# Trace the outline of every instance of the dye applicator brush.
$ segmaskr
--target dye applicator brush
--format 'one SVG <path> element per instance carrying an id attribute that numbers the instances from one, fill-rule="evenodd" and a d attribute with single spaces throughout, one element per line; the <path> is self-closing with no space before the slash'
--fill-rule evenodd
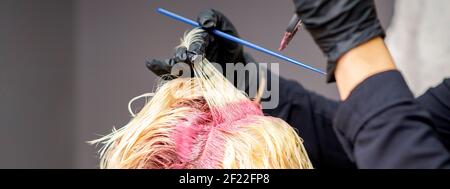
<path id="1" fill-rule="evenodd" d="M 285 49 L 289 43 L 293 38 L 299 29 L 302 24 L 302 22 L 300 18 L 299 18 L 297 14 L 294 14 L 290 21 L 285 33 L 282 39 L 279 49 L 279 51 L 281 51 Z"/>
<path id="2" fill-rule="evenodd" d="M 263 47 L 259 46 L 255 44 L 239 38 L 228 34 L 218 30 L 213 29 L 215 30 L 210 31 L 215 35 L 223 38 L 237 43 L 247 47 L 261 52 L 272 56 L 291 63 L 302 67 L 320 74 L 326 75 L 327 74 L 323 71 L 303 63 L 296 60 L 280 54 L 267 49 Z M 161 8 L 157 8 L 157 12 L 163 15 L 167 16 L 176 20 L 190 25 L 196 27 L 201 27 L 198 23 L 194 21 L 176 14 Z"/>

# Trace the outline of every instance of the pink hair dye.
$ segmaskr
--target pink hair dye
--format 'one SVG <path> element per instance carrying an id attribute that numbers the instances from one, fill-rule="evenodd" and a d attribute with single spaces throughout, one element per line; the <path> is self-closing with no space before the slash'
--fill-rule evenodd
<path id="1" fill-rule="evenodd" d="M 195 109 L 193 114 L 180 120 L 176 127 L 175 131 L 172 136 L 175 142 L 176 153 L 179 161 L 180 162 L 172 167 L 177 169 L 203 167 L 204 168 L 219 168 L 223 159 L 224 149 L 224 140 L 222 136 L 218 131 L 231 131 L 236 128 L 236 126 L 243 124 L 241 120 L 245 120 L 249 115 L 263 115 L 260 105 L 247 100 L 241 102 L 228 104 L 223 107 L 214 107 L 210 108 L 204 99 L 188 101 L 190 103 L 177 104 L 176 107 L 184 106 Z"/>

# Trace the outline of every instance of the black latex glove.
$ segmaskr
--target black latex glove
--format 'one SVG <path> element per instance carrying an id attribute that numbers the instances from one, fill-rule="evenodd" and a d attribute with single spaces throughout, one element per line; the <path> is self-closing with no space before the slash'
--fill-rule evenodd
<path id="1" fill-rule="evenodd" d="M 378 19 L 376 12 L 375 5 L 373 0 L 293 0 L 296 7 L 296 12 L 303 22 L 305 26 L 328 59 L 327 72 L 327 82 L 335 82 L 334 73 L 338 59 L 345 53 L 361 44 L 379 36 L 384 37 L 385 33 Z"/>
<path id="2" fill-rule="evenodd" d="M 159 76 L 169 74 L 172 66 L 178 62 L 193 63 L 192 59 L 194 55 L 202 55 L 208 59 L 209 61 L 221 64 L 230 63 L 246 63 L 245 60 L 242 46 L 238 44 L 213 35 L 208 32 L 212 29 L 217 29 L 234 36 L 238 37 L 238 33 L 232 23 L 221 13 L 212 9 L 208 9 L 201 12 L 197 18 L 197 21 L 202 28 L 206 30 L 202 35 L 203 40 L 192 44 L 187 50 L 185 47 L 179 47 L 176 52 L 173 58 L 163 61 L 155 60 L 147 61 L 146 63 L 148 68 L 153 72 Z"/>
<path id="3" fill-rule="evenodd" d="M 158 76 L 159 76 L 166 80 L 170 80 L 175 78 L 171 72 L 172 66 L 176 63 L 174 59 L 172 58 L 161 61 L 156 59 L 148 60 L 145 62 L 148 69 Z"/>

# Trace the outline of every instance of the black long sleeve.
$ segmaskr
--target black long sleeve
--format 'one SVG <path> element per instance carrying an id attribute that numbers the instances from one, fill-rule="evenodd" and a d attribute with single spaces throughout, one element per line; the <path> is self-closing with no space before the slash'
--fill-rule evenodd
<path id="1" fill-rule="evenodd" d="M 433 130 L 431 116 L 414 98 L 402 77 L 398 71 L 388 71 L 372 76 L 364 81 L 354 89 L 346 101 L 341 104 L 335 116 L 334 126 L 336 133 L 348 156 L 357 164 L 358 168 L 450 168 L 450 155 Z"/>
<path id="2" fill-rule="evenodd" d="M 418 98 L 417 100 L 421 106 L 427 110 L 430 114 L 433 120 L 433 129 L 439 134 L 439 138 L 446 148 L 450 151 L 450 78 L 447 78 L 439 85 L 426 91 L 423 95 Z"/>

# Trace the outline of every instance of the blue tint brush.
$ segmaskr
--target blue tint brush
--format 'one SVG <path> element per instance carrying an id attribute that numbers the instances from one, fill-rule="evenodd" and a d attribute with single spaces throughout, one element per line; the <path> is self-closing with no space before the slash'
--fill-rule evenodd
<path id="1" fill-rule="evenodd" d="M 247 47 L 264 53 L 278 58 L 294 64 L 310 70 L 321 74 L 326 75 L 327 74 L 323 71 L 300 62 L 293 59 L 277 53 L 244 40 L 215 29 L 211 31 L 211 32 L 216 35 L 228 40 L 232 41 Z M 161 8 L 157 8 L 157 12 L 161 14 L 190 25 L 196 27 L 201 27 L 198 23 L 194 21 L 176 14 Z"/>

